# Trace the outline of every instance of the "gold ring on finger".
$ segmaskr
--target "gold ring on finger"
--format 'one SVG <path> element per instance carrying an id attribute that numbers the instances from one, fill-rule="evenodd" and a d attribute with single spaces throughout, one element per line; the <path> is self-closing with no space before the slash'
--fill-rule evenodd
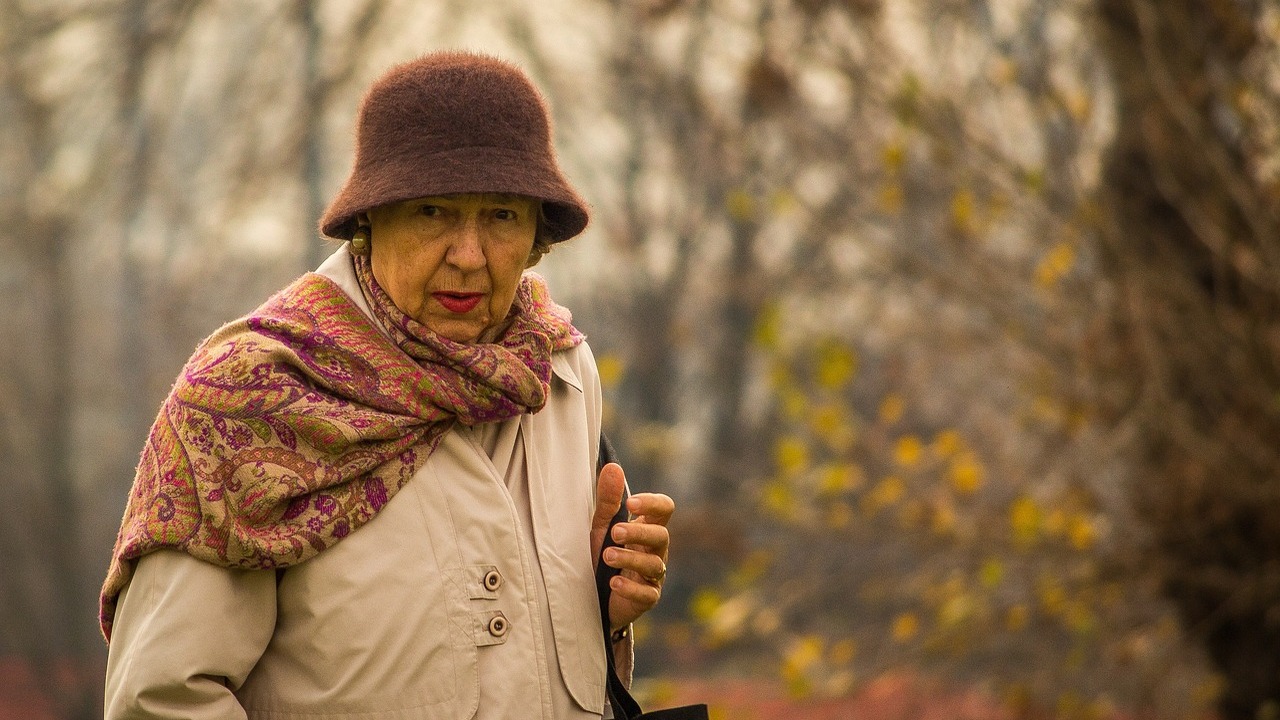
<path id="1" fill-rule="evenodd" d="M 653 576 L 646 576 L 646 578 L 651 584 L 658 585 L 663 581 L 667 572 L 666 564 L 664 562 L 658 574 Z"/>

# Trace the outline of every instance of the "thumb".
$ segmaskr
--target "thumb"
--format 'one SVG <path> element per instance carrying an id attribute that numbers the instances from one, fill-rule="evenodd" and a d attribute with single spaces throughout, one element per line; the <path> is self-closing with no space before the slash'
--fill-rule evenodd
<path id="1" fill-rule="evenodd" d="M 596 493 L 596 504 L 591 526 L 592 557 L 598 559 L 603 548 L 605 534 L 613 518 L 620 509 L 625 488 L 625 477 L 621 467 L 616 462 L 604 465 L 598 477 Z"/>

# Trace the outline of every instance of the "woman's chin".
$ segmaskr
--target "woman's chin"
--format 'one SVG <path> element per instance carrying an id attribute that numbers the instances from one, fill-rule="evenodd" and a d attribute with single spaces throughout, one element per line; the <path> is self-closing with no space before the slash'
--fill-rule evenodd
<path id="1" fill-rule="evenodd" d="M 470 344 L 484 341 L 484 337 L 490 329 L 487 323 L 480 320 L 474 320 L 466 318 L 431 318 L 428 322 L 424 323 L 428 329 L 440 336 L 457 343 Z"/>

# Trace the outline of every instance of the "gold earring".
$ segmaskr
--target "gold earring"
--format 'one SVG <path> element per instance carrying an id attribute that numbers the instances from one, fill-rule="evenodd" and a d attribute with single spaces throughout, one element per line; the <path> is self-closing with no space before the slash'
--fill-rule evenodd
<path id="1" fill-rule="evenodd" d="M 366 255 L 369 251 L 370 235 L 368 227 L 361 226 L 356 229 L 350 241 L 349 251 L 355 255 Z"/>

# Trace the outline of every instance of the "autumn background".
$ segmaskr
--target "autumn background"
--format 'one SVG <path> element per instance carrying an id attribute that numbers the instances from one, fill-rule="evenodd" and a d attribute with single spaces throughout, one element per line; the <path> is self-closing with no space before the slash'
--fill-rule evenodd
<path id="1" fill-rule="evenodd" d="M 714 718 L 1279 719 L 1280 704 L 1280 4 L 1275 0 L 588 0 L 496 1 L 0 0 L 0 244 L 0 718 L 100 717 L 103 648 L 94 607 L 138 451 L 159 402 L 195 343 L 331 253 L 313 228 L 350 166 L 354 109 L 365 85 L 390 65 L 431 49 L 466 46 L 522 63 L 553 104 L 561 162 L 594 208 L 592 227 L 539 266 L 594 344 L 609 402 L 606 421 L 635 487 L 678 498 L 672 566 L 662 607 L 638 625 L 639 693 L 648 707 L 708 699 Z"/>

